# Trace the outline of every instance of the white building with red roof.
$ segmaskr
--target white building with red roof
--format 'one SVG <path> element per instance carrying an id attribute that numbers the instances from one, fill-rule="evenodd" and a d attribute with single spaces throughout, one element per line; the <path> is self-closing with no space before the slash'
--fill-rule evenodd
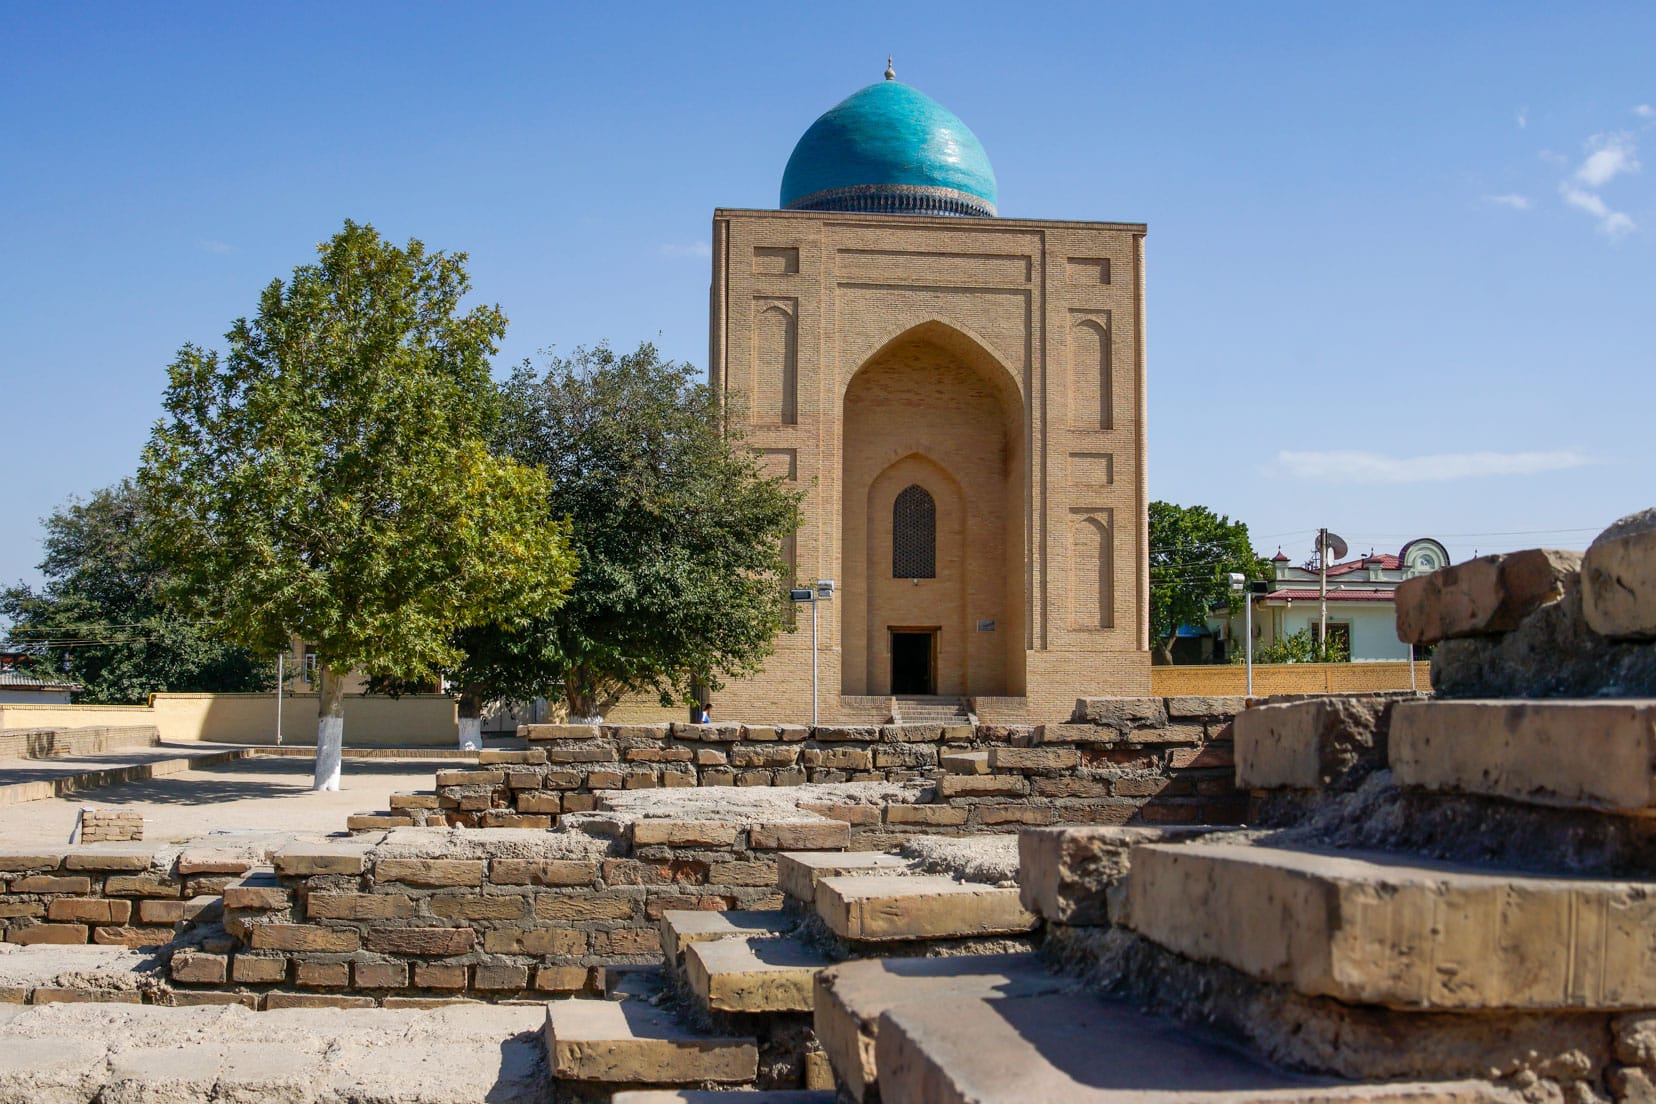
<path id="1" fill-rule="evenodd" d="M 1375 553 L 1327 566 L 1327 623 L 1330 642 L 1347 645 L 1353 662 L 1408 660 L 1409 647 L 1398 640 L 1395 625 L 1395 591 L 1404 580 L 1448 566 L 1449 556 L 1441 542 L 1425 537 L 1406 543 L 1396 555 Z M 1253 623 L 1256 649 L 1306 630 L 1314 641 L 1321 631 L 1320 573 L 1315 561 L 1295 566 L 1280 549 L 1272 559 L 1273 575 L 1271 591 L 1254 597 Z M 1232 632 L 1241 635 L 1242 617 L 1211 623 L 1230 649 Z"/>

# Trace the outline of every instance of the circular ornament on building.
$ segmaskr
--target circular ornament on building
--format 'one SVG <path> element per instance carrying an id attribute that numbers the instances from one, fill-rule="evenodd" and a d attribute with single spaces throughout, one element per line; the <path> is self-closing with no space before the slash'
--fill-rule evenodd
<path id="1" fill-rule="evenodd" d="M 995 216 L 998 193 L 994 172 L 979 140 L 957 116 L 920 91 L 896 81 L 889 67 L 886 80 L 858 90 L 817 119 L 799 140 L 784 171 L 780 199 L 783 209 L 977 217 Z"/>

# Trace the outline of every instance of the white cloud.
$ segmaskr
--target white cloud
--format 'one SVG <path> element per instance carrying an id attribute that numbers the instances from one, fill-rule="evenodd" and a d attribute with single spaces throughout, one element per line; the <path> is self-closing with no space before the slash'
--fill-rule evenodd
<path id="1" fill-rule="evenodd" d="M 660 254 L 665 257 L 676 258 L 710 258 L 711 254 L 710 242 L 705 241 L 694 241 L 690 242 L 665 243 L 660 246 Z"/>
<path id="2" fill-rule="evenodd" d="M 1519 109 L 1516 113 L 1515 117 L 1516 125 L 1521 129 L 1527 128 L 1528 116 L 1528 111 L 1527 106 Z"/>
<path id="3" fill-rule="evenodd" d="M 1561 195 L 1566 203 L 1598 219 L 1599 230 L 1614 240 L 1636 229 L 1634 221 L 1625 213 L 1611 209 L 1599 195 L 1577 188 L 1567 182 L 1560 186 Z"/>
<path id="4" fill-rule="evenodd" d="M 1594 463 L 1588 456 L 1572 449 L 1546 452 L 1478 452 L 1399 457 L 1364 451 L 1278 451 L 1271 473 L 1309 481 L 1337 483 L 1395 484 L 1450 481 L 1477 477 L 1526 475 L 1576 468 Z"/>
<path id="5" fill-rule="evenodd" d="M 1576 171 L 1574 179 L 1590 188 L 1600 188 L 1620 174 L 1639 171 L 1640 166 L 1636 156 L 1636 147 L 1631 135 L 1623 133 L 1593 135 L 1586 143 L 1590 153 Z"/>
<path id="6" fill-rule="evenodd" d="M 1649 104 L 1641 104 L 1634 107 L 1632 110 L 1634 114 L 1641 118 L 1648 119 L 1656 119 L 1656 108 Z"/>
<path id="7" fill-rule="evenodd" d="M 197 243 L 199 248 L 205 252 L 222 255 L 227 255 L 234 252 L 234 248 L 227 243 L 216 240 L 201 240 Z"/>
<path id="8" fill-rule="evenodd" d="M 1532 205 L 1530 199 L 1524 195 L 1513 193 L 1494 195 L 1486 195 L 1482 197 L 1484 202 L 1489 204 L 1506 207 L 1515 210 L 1521 211 L 1530 209 Z"/>

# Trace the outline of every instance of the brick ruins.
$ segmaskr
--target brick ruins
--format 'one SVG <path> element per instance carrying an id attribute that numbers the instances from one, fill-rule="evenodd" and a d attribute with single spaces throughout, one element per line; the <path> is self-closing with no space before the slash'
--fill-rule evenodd
<path id="1" fill-rule="evenodd" d="M 276 1092 L 294 1100 L 832 1101 L 1140 1101 L 1144 1100 L 1626 1102 L 1656 1100 L 1656 758 L 1656 630 L 1656 512 L 1612 526 L 1584 557 L 1540 552 L 1486 558 L 1406 584 L 1398 599 L 1401 635 L 1436 647 L 1433 697 L 1391 694 L 1251 702 L 1127 699 L 1085 701 L 1072 724 L 1033 727 L 548 726 L 376 814 L 353 818 L 352 832 L 273 850 L 104 844 L 34 853 L 0 852 L 0 912 L 13 948 L 0 961 L 0 1099 L 228 1099 Z M 279 1072 L 211 1049 L 164 1061 L 147 1050 L 216 1034 L 266 1039 L 266 1016 L 308 1040 Z M 444 1057 L 409 1085 L 417 1039 L 440 1040 Z"/>

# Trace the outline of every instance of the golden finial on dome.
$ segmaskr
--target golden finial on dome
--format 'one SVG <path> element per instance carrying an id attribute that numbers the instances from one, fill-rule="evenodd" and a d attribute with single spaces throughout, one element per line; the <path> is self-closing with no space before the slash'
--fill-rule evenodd
<path id="1" fill-rule="evenodd" d="M 884 80 L 895 80 L 896 75 L 893 67 L 892 56 L 888 53 L 888 63 L 884 75 Z"/>

